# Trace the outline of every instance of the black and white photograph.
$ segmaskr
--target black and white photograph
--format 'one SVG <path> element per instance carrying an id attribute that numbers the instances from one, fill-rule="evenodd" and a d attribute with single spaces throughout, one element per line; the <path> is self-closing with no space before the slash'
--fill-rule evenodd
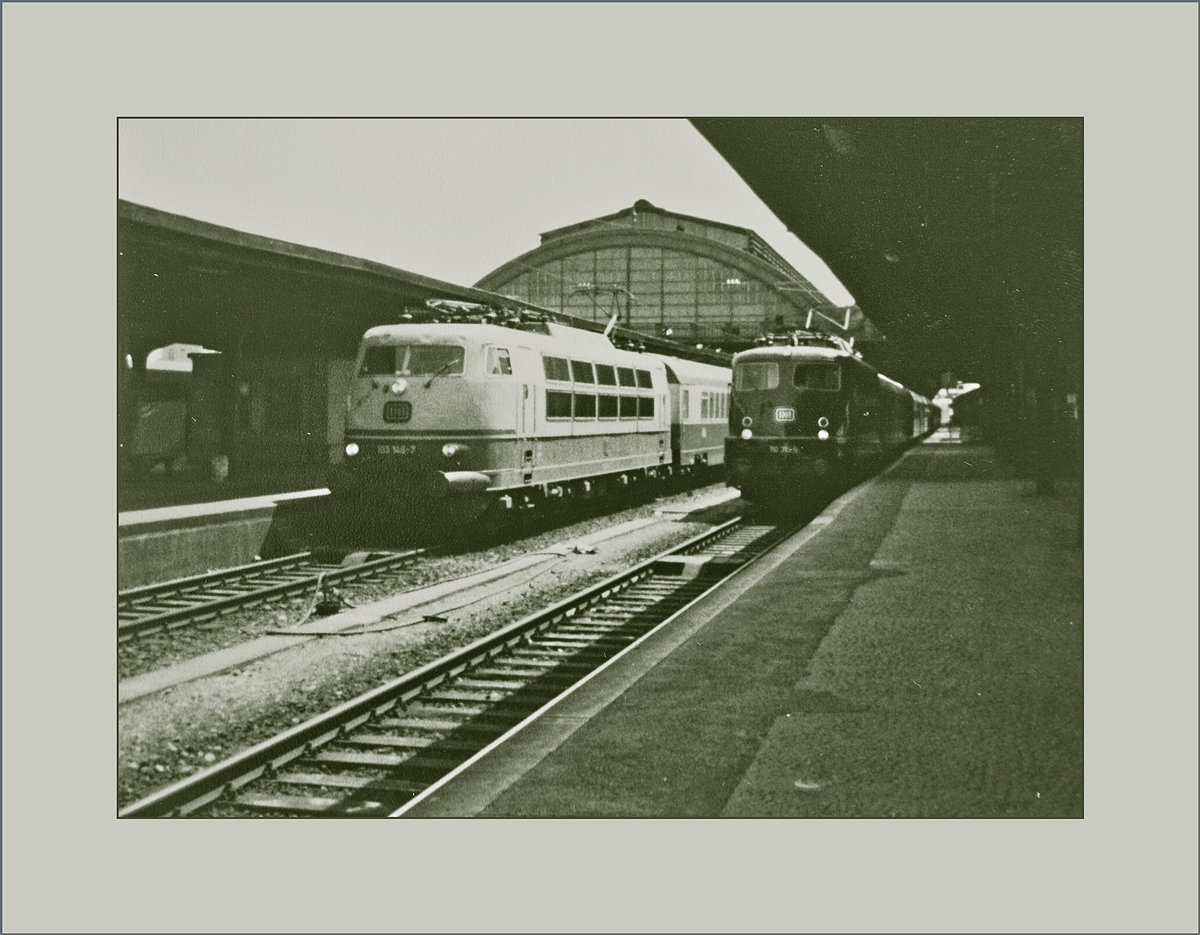
<path id="1" fill-rule="evenodd" d="M 36 163 L 13 130 L 39 126 L 15 101 L 13 28 L 83 40 L 88 11 L 6 6 L 6 326 L 6 594 L 6 819 L 34 776 L 14 777 L 17 738 L 63 762 L 38 792 L 88 820 L 79 855 L 112 849 L 113 892 L 91 903 L 5 911 L 15 930 L 246 931 L 1188 931 L 1195 920 L 1196 637 L 1195 577 L 1196 113 L 1150 94 L 1136 134 L 1051 65 L 1051 49 L 1104 88 L 1118 79 L 1061 37 L 1133 28 L 1186 52 L 1128 72 L 1132 88 L 1196 73 L 1196 43 L 1165 38 L 1196 15 L 1185 6 L 1019 4 L 432 4 L 101 5 L 132 27 L 79 124 L 101 154 L 83 179 L 64 171 L 72 146 L 44 148 L 42 163 L 98 222 L 91 236 L 14 180 Z M 28 616 L 39 618 L 39 688 L 62 712 L 12 734 L 29 677 L 14 657 Z M 982 56 L 998 65 L 1002 35 L 1023 48 L 1010 71 L 987 70 L 966 37 L 989 33 Z M 70 652 L 76 627 L 89 646 L 83 679 L 44 663 Z M 338 911 L 352 879 L 398 900 Z M 6 891 L 32 816 L 5 828 Z M 951 41 L 899 24 L 903 11 L 928 14 Z M 18 873 L 44 883 L 53 835 Z M 624 883 L 629 895 L 584 913 L 570 907 Z M 1122 898 L 1113 880 L 1137 878 L 1147 900 Z M 858 48 L 854 12 L 878 14 Z M 116 591 L 115 640 L 99 607 Z M 333 901 L 312 889 L 332 862 Z M 819 23 L 830 41 L 805 59 Z M 59 381 L 44 373 L 64 343 Z M 66 287 L 89 297 L 45 302 Z"/>
<path id="2" fill-rule="evenodd" d="M 119 805 L 122 817 L 1083 817 L 1083 121 L 1079 118 L 789 118 L 596 120 L 120 120 L 117 224 Z"/>

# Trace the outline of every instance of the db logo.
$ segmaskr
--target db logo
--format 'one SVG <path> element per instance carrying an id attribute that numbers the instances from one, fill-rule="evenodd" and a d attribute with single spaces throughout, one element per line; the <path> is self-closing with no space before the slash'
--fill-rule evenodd
<path id="1" fill-rule="evenodd" d="M 788 407 L 780 407 L 775 410 L 774 414 L 774 418 L 777 423 L 793 422 L 795 419 L 795 409 Z"/>

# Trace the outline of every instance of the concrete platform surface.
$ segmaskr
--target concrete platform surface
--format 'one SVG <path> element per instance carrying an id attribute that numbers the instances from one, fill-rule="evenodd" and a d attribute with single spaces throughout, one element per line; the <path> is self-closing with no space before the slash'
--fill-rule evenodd
<path id="1" fill-rule="evenodd" d="M 1079 484 L 1059 482 L 1056 496 L 1037 496 L 1033 480 L 1016 480 L 985 446 L 936 438 L 911 450 L 884 475 L 848 493 L 786 548 L 740 572 L 722 592 L 683 613 L 634 652 L 615 661 L 499 749 L 403 812 L 408 817 L 1083 817 L 1083 554 L 1078 544 Z"/>
<path id="2" fill-rule="evenodd" d="M 118 517 L 118 590 L 127 589 L 251 563 L 263 553 L 280 503 L 304 501 L 328 495 L 329 490 L 322 488 L 238 499 L 184 504 L 120 513 Z"/>

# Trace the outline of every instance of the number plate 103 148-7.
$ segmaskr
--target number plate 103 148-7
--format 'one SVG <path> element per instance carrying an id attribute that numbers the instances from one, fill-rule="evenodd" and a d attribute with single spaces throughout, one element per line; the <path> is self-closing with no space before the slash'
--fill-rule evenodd
<path id="1" fill-rule="evenodd" d="M 377 453 L 380 455 L 400 455 L 405 456 L 414 454 L 418 448 L 415 444 L 381 444 L 377 446 Z"/>

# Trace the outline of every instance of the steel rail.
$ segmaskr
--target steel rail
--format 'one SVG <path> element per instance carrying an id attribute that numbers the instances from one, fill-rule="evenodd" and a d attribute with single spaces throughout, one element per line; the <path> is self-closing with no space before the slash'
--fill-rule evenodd
<path id="1" fill-rule="evenodd" d="M 344 582 L 374 575 L 404 564 L 425 553 L 425 549 L 415 549 L 352 565 L 336 566 L 312 562 L 312 554 L 306 552 L 268 561 L 123 591 L 118 594 L 118 641 L 211 618 L 233 609 L 309 590 L 322 580 L 327 583 Z M 136 616 L 139 608 L 149 604 L 148 614 Z M 248 588 L 231 595 L 225 588 Z M 265 586 L 255 586 L 255 580 L 267 579 Z"/>
<path id="2" fill-rule="evenodd" d="M 663 562 L 688 556 L 712 546 L 744 523 L 739 517 L 698 535 L 680 545 L 481 638 L 460 649 L 336 707 L 209 768 L 154 793 L 120 810 L 118 817 L 174 817 L 189 814 L 240 789 L 263 776 L 273 776 L 280 767 L 299 758 L 315 754 L 319 748 L 345 737 L 371 719 L 406 705 L 470 671 L 524 646 L 569 618 L 579 620 L 582 610 L 603 604 L 640 582 L 652 578 Z M 745 562 L 713 562 L 725 568 L 726 575 L 707 578 L 700 593 L 704 594 Z M 563 656 L 570 668 L 570 657 Z"/>
<path id="3" fill-rule="evenodd" d="M 118 592 L 118 610 L 128 607 L 137 602 L 156 597 L 165 596 L 228 582 L 239 582 L 256 573 L 279 570 L 302 564 L 311 559 L 312 552 L 301 552 L 278 558 L 261 561 L 219 570 L 126 589 Z"/>

